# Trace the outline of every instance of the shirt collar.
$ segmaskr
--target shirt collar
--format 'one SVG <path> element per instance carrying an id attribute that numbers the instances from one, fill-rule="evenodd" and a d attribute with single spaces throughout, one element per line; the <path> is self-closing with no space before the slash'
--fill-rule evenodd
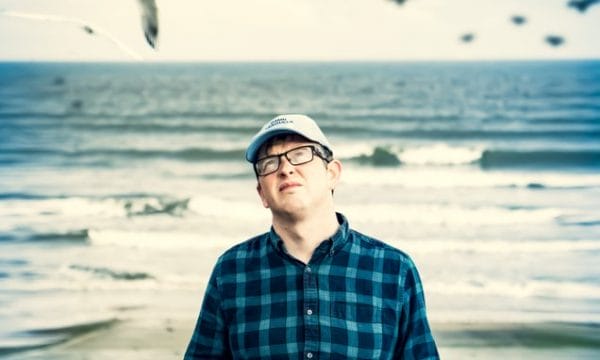
<path id="1" fill-rule="evenodd" d="M 335 212 L 339 226 L 337 230 L 334 235 L 323 241 L 329 241 L 330 245 L 329 250 L 329 254 L 332 256 L 337 252 L 342 249 L 348 240 L 350 232 L 349 231 L 349 224 L 346 218 L 343 214 Z M 283 242 L 280 236 L 274 230 L 273 226 L 271 226 L 269 234 L 269 240 L 274 248 L 280 252 L 285 253 L 284 246 Z"/>
<path id="2" fill-rule="evenodd" d="M 329 239 L 332 241 L 332 245 L 330 251 L 332 255 L 342 249 L 348 240 L 349 234 L 349 224 L 345 216 L 340 213 L 336 213 L 338 223 L 340 224 L 336 233 Z"/>

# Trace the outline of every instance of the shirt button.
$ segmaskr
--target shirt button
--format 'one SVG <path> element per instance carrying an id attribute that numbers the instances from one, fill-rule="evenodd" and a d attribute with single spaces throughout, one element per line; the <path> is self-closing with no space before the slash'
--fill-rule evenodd
<path id="1" fill-rule="evenodd" d="M 308 352 L 306 356 L 308 359 L 312 359 L 313 358 L 313 354 L 310 352 Z"/>
<path id="2" fill-rule="evenodd" d="M 313 313 L 314 312 L 310 309 L 309 309 L 305 312 L 309 315 L 312 315 Z"/>
<path id="3" fill-rule="evenodd" d="M 306 268 L 306 272 L 310 272 L 309 273 L 313 270 L 311 268 L 307 266 Z"/>

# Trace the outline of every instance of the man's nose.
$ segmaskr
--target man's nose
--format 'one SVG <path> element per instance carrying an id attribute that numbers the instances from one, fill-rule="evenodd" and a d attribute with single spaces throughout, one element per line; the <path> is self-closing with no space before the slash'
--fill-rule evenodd
<path id="1" fill-rule="evenodd" d="M 294 172 L 295 166 L 290 163 L 286 156 L 281 156 L 280 159 L 279 174 L 282 175 L 286 175 L 291 174 Z"/>

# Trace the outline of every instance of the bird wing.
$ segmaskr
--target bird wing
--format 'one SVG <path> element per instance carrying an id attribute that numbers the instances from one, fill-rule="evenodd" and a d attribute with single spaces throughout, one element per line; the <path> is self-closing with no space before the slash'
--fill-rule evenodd
<path id="1" fill-rule="evenodd" d="M 89 34 L 96 34 L 106 38 L 124 52 L 134 59 L 138 60 L 142 60 L 143 58 L 133 50 L 127 46 L 117 38 L 107 31 L 98 26 L 86 21 L 77 18 L 46 14 L 31 13 L 12 11 L 8 11 L 0 10 L 0 15 L 31 20 L 62 23 L 74 24 L 80 27 Z"/>
<path id="2" fill-rule="evenodd" d="M 158 11 L 155 0 L 138 0 L 141 7 L 142 13 L 142 25 L 145 37 L 148 43 L 152 48 L 156 48 L 157 43 L 158 39 Z"/>

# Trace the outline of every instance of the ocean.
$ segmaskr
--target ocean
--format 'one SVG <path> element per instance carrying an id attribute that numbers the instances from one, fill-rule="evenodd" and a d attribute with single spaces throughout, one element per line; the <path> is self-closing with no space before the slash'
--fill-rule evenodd
<path id="1" fill-rule="evenodd" d="M 435 333 L 437 324 L 533 324 L 564 323 L 600 327 L 600 61 L 530 61 L 524 62 L 290 63 L 0 63 L 0 356 L 14 354 L 26 359 L 26 350 L 45 349 L 121 321 L 156 314 L 173 314 L 195 320 L 210 271 L 218 255 L 234 244 L 268 230 L 271 216 L 258 200 L 254 175 L 243 155 L 250 138 L 265 122 L 280 113 L 307 113 L 321 125 L 343 165 L 342 181 L 334 194 L 339 211 L 348 216 L 351 226 L 403 250 L 415 260 L 424 283 L 430 320 Z M 600 343 L 574 340 L 563 346 L 592 348 L 600 356 Z M 540 347 L 551 346 L 555 338 L 542 339 Z M 440 346 L 455 351 L 452 344 L 439 340 Z"/>

